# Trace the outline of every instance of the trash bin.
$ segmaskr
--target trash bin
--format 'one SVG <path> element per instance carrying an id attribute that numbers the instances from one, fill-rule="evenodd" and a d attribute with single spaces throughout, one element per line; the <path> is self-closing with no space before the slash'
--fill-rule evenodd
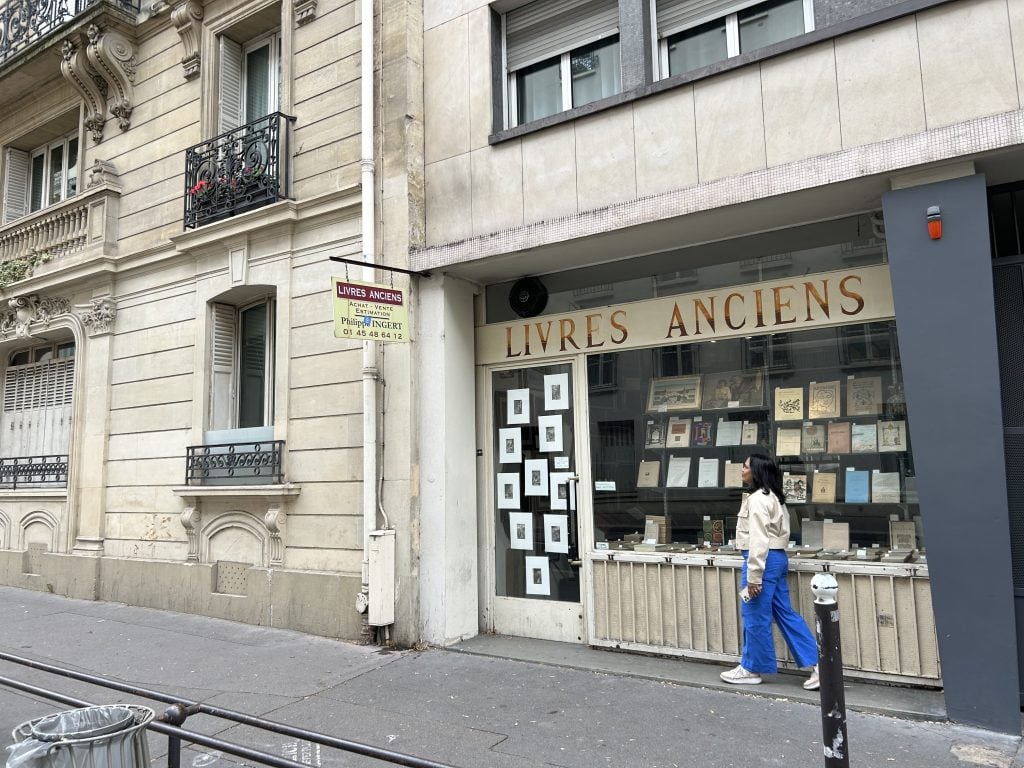
<path id="1" fill-rule="evenodd" d="M 64 711 L 23 723 L 11 731 L 15 744 L 8 748 L 7 768 L 148 768 L 149 756 L 145 728 L 155 716 L 154 710 L 136 705 L 109 705 Z"/>

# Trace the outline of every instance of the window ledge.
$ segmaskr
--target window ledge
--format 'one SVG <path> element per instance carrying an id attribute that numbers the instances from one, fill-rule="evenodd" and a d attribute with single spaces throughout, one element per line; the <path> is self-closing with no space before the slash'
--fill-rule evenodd
<path id="1" fill-rule="evenodd" d="M 488 144 L 494 145 L 629 103 L 720 74 L 734 70 L 861 30 L 949 3 L 955 0 L 905 0 L 900 3 L 779 42 L 773 45 L 726 59 L 704 67 L 649 83 L 585 105 L 560 112 L 538 120 L 494 132 L 488 138 Z"/>
<path id="2" fill-rule="evenodd" d="M 261 498 L 270 501 L 283 501 L 297 497 L 301 491 L 301 486 L 293 483 L 287 483 L 276 485 L 254 485 L 176 486 L 171 489 L 173 494 L 187 501 L 203 499 L 207 500 L 249 498 Z"/>
<path id="3" fill-rule="evenodd" d="M 0 489 L 0 498 L 8 502 L 21 500 L 30 501 L 42 501 L 46 500 L 59 501 L 66 500 L 68 496 L 67 487 L 60 488 L 12 489 Z"/>

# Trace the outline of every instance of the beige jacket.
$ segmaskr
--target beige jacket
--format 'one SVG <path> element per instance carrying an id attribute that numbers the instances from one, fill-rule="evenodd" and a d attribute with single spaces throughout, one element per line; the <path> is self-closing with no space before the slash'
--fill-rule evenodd
<path id="1" fill-rule="evenodd" d="M 747 582 L 751 584 L 761 584 L 768 551 L 772 549 L 785 549 L 788 545 L 790 537 L 789 515 L 785 505 L 781 504 L 774 493 L 755 490 L 743 502 L 738 516 L 736 536 L 736 549 L 748 551 L 747 570 Z"/>

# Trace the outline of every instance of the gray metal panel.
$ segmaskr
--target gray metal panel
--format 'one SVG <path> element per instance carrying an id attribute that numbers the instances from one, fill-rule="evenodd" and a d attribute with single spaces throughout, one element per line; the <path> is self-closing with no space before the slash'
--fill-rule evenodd
<path id="1" fill-rule="evenodd" d="M 883 202 L 903 372 L 928 556 L 948 715 L 951 719 L 1007 733 L 1020 734 L 1016 633 L 1013 598 L 1001 404 L 985 180 L 979 175 L 886 193 Z M 941 205 L 944 227 L 943 239 L 931 242 L 926 232 L 926 209 Z"/>

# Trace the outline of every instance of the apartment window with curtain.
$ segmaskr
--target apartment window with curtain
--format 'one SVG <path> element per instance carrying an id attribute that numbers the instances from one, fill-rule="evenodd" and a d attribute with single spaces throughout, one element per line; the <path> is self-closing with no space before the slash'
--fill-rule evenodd
<path id="1" fill-rule="evenodd" d="M 220 55 L 220 132 L 229 131 L 279 110 L 280 70 L 280 34 L 274 30 L 243 43 L 238 42 L 227 35 L 221 35 L 218 42 Z"/>
<path id="2" fill-rule="evenodd" d="M 811 0 L 694 0 L 656 0 L 660 77 L 685 73 L 740 54 L 760 49 L 813 30 L 813 4 Z"/>
<path id="3" fill-rule="evenodd" d="M 618 26 L 618 8 L 616 0 L 537 0 L 508 12 L 504 18 L 509 126 L 527 123 L 616 94 L 622 90 Z"/>

